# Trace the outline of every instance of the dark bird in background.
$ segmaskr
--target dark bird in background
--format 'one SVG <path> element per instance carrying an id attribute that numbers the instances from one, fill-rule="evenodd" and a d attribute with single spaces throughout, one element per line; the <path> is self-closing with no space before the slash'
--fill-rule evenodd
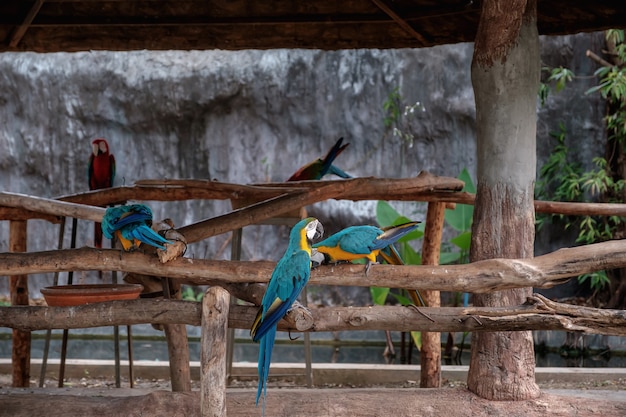
<path id="1" fill-rule="evenodd" d="M 333 174 L 343 178 L 353 178 L 351 176 L 332 164 L 335 159 L 349 144 L 342 145 L 343 138 L 339 138 L 338 140 L 323 159 L 319 158 L 299 168 L 287 181 L 319 180 L 327 174 Z"/>
<path id="2" fill-rule="evenodd" d="M 88 166 L 88 175 L 89 189 L 94 190 L 108 188 L 113 186 L 116 168 L 115 159 L 109 148 L 107 141 L 103 138 L 98 138 L 92 141 L 92 152 L 89 159 Z M 102 232 L 100 223 L 95 223 L 94 234 L 94 246 L 98 248 L 102 248 Z"/>

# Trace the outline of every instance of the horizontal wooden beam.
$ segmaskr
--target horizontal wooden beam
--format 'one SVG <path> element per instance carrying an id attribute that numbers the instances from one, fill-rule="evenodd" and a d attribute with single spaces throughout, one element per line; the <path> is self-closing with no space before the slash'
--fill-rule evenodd
<path id="1" fill-rule="evenodd" d="M 575 306 L 551 301 L 538 294 L 534 294 L 525 305 L 498 308 L 494 307 L 466 307 L 416 308 L 397 306 L 348 307 L 318 308 L 308 310 L 296 306 L 279 324 L 279 331 L 322 331 L 369 330 L 455 332 L 543 330 L 560 330 L 624 336 L 626 332 L 626 312 L 619 310 L 609 310 Z M 148 323 L 201 325 L 202 303 L 189 301 L 145 299 L 147 300 L 114 301 L 70 307 L 0 307 L 0 327 L 8 327 L 25 331 L 48 329 L 65 329 Z M 229 328 L 249 329 L 257 313 L 257 307 L 251 306 L 233 305 L 229 317 Z"/>
<path id="2" fill-rule="evenodd" d="M 481 293 L 504 289 L 529 287 L 548 288 L 562 283 L 575 276 L 600 270 L 626 267 L 626 239 L 605 242 L 564 249 L 530 259 L 489 259 L 467 264 L 434 266 L 420 265 L 372 265 L 366 275 L 364 265 L 352 264 L 329 265 L 316 268 L 311 272 L 310 283 L 324 285 L 371 286 L 425 290 L 455 291 Z M 137 252 L 125 252 L 113 249 L 85 248 L 25 253 L 0 253 L 0 275 L 36 274 L 61 271 L 112 270 L 174 278 L 193 285 L 214 285 L 240 283 L 267 283 L 276 263 L 264 261 L 234 261 L 181 258 L 162 264 L 157 257 Z"/>

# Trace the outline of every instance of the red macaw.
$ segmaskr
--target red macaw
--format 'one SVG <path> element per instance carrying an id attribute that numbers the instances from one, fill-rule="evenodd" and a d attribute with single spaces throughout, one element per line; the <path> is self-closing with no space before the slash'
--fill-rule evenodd
<path id="1" fill-rule="evenodd" d="M 92 152 L 89 159 L 88 166 L 88 175 L 89 189 L 93 190 L 113 187 L 116 168 L 114 155 L 110 153 L 108 142 L 103 138 L 98 138 L 92 141 Z M 94 234 L 94 245 L 98 248 L 102 248 L 102 231 L 100 223 L 95 223 Z"/>
<path id="2" fill-rule="evenodd" d="M 327 174 L 333 174 L 343 178 L 352 178 L 350 175 L 333 165 L 334 159 L 350 144 L 341 145 L 344 138 L 339 138 L 338 140 L 323 159 L 319 158 L 299 168 L 287 181 L 319 180 Z"/>

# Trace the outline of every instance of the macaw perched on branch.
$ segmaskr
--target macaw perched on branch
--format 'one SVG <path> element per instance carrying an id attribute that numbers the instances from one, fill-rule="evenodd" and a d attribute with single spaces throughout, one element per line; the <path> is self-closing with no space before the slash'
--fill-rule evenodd
<path id="1" fill-rule="evenodd" d="M 324 263 L 335 263 L 341 261 L 351 261 L 364 258 L 368 260 L 368 265 L 371 263 L 376 263 L 378 254 L 385 248 L 392 245 L 405 235 L 417 228 L 419 221 L 414 221 L 387 228 L 384 230 L 375 226 L 367 225 L 353 226 L 346 228 L 315 244 L 312 247 L 324 255 Z"/>
<path id="2" fill-rule="evenodd" d="M 105 237 L 111 239 L 115 235 L 119 240 L 125 251 L 130 251 L 138 248 L 142 242 L 162 250 L 166 250 L 164 244 L 172 244 L 172 242 L 166 239 L 151 229 L 153 215 L 151 210 L 148 206 L 141 204 L 134 204 L 107 208 L 102 223 L 102 231 Z"/>
<path id="3" fill-rule="evenodd" d="M 277 324 L 285 315 L 309 280 L 311 265 L 311 240 L 323 236 L 323 227 L 317 219 L 310 217 L 298 222 L 290 231 L 289 244 L 284 255 L 278 262 L 269 281 L 258 312 L 252 326 L 250 334 L 255 342 L 260 341 L 258 365 L 259 382 L 256 399 L 257 406 L 262 392 L 263 392 L 263 414 L 264 416 L 268 374 L 271 361 L 271 356 L 276 334 Z"/>
<path id="4" fill-rule="evenodd" d="M 345 172 L 332 164 L 334 160 L 349 144 L 341 145 L 344 137 L 341 137 L 329 151 L 323 160 L 319 158 L 299 168 L 287 181 L 319 180 L 327 174 L 333 174 L 343 178 L 353 178 Z"/>
<path id="5" fill-rule="evenodd" d="M 114 155 L 110 153 L 108 142 L 103 138 L 98 138 L 92 141 L 92 151 L 88 163 L 88 175 L 89 189 L 94 190 L 108 188 L 113 186 L 116 168 Z M 94 246 L 98 248 L 102 248 L 102 231 L 99 223 L 95 223 L 94 234 Z"/>

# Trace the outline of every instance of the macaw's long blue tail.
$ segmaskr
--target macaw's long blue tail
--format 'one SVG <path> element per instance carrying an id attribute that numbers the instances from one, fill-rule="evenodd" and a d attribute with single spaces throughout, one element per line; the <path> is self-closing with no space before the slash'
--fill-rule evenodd
<path id="1" fill-rule="evenodd" d="M 412 231 L 418 227 L 420 221 L 412 221 L 395 226 L 386 228 L 384 229 L 384 233 L 377 237 L 375 244 L 372 247 L 372 249 L 381 249 L 393 244 L 404 236 Z"/>
<path id="2" fill-rule="evenodd" d="M 331 165 L 329 170 L 328 173 L 333 174 L 342 178 L 348 179 L 353 177 L 334 165 Z"/>
<path id="3" fill-rule="evenodd" d="M 267 383 L 271 360 L 272 352 L 276 335 L 276 327 L 272 327 L 267 332 L 260 340 L 260 346 L 258 364 L 259 381 L 256 399 L 256 403 L 257 407 L 262 392 L 263 392 L 262 411 L 263 417 L 265 412 L 265 404 L 267 387 Z"/>

